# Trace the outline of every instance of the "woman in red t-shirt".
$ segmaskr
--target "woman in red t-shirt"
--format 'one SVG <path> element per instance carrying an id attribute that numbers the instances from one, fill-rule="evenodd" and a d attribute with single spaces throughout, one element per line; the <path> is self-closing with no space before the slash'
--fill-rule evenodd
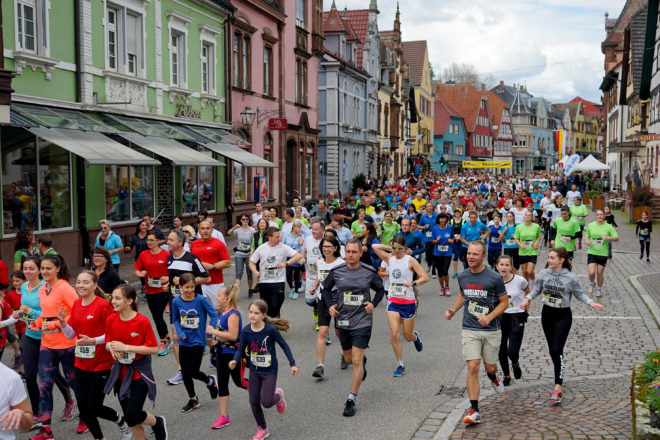
<path id="1" fill-rule="evenodd" d="M 57 318 L 60 322 L 60 327 L 67 338 L 71 339 L 76 338 L 75 355 L 75 367 L 74 388 L 81 416 L 95 439 L 104 439 L 97 417 L 116 423 L 120 428 L 122 440 L 128 440 L 132 439 L 132 433 L 122 416 L 113 409 L 103 405 L 104 389 L 113 361 L 109 352 L 104 348 L 105 336 L 105 324 L 108 317 L 114 313 L 113 309 L 106 295 L 98 286 L 98 277 L 94 271 L 83 271 L 78 275 L 75 287 L 80 298 L 74 302 L 68 321 L 64 309 L 59 310 Z"/>
<path id="2" fill-rule="evenodd" d="M 145 280 L 145 289 L 147 302 L 155 324 L 160 340 L 158 355 L 163 356 L 167 354 L 172 345 L 172 341 L 168 332 L 168 326 L 163 317 L 164 311 L 170 300 L 171 296 L 167 288 L 169 280 L 168 275 L 167 263 L 169 252 L 162 250 L 158 244 L 158 231 L 150 231 L 147 235 L 147 242 L 148 250 L 143 251 L 138 257 L 134 266 L 135 270 L 136 276 Z"/>
<path id="3" fill-rule="evenodd" d="M 26 280 L 25 276 L 22 270 L 16 270 L 11 277 L 11 284 L 14 289 L 6 294 L 5 299 L 13 311 L 16 311 L 20 309 L 21 301 L 20 287 Z M 14 352 L 14 360 L 13 369 L 19 369 L 19 367 L 24 374 L 18 340 L 19 342 L 25 332 L 26 326 L 25 322 L 21 321 L 15 322 L 16 335 L 12 334 L 9 328 L 6 329 L 7 333 L 7 342 L 12 345 Z"/>

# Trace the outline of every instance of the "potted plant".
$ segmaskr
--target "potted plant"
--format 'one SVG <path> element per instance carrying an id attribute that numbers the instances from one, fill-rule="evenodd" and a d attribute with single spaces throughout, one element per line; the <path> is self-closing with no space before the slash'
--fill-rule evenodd
<path id="1" fill-rule="evenodd" d="M 636 222 L 641 219 L 642 212 L 647 212 L 650 218 L 651 215 L 652 199 L 654 195 L 649 186 L 644 186 L 640 185 L 633 190 L 632 197 L 632 208 L 630 214 L 630 221 Z"/>
<path id="2" fill-rule="evenodd" d="M 605 208 L 604 207 L 604 198 L 603 198 L 601 193 L 595 190 L 590 190 L 585 193 L 585 198 L 588 197 L 591 203 L 592 210 L 596 210 Z"/>
<path id="3" fill-rule="evenodd" d="M 638 439 L 660 439 L 660 351 L 656 350 L 645 355 L 645 362 L 636 366 L 633 370 L 632 381 L 633 438 Z"/>

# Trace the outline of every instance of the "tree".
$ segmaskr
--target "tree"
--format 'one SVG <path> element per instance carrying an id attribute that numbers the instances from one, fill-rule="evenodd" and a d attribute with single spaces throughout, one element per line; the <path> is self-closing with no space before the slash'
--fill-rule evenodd
<path id="1" fill-rule="evenodd" d="M 480 81 L 478 73 L 473 65 L 466 63 L 452 63 L 451 65 L 443 69 L 440 79 L 444 82 L 450 81 L 457 82 L 469 82 L 479 89 L 480 85 Z"/>

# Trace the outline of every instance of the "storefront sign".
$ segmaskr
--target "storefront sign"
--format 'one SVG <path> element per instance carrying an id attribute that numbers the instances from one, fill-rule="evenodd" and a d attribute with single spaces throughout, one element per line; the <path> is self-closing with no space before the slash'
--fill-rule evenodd
<path id="1" fill-rule="evenodd" d="M 462 161 L 462 168 L 494 168 L 498 169 L 503 168 L 512 168 L 512 161 Z"/>
<path id="2" fill-rule="evenodd" d="M 638 141 L 642 142 L 659 141 L 660 141 L 660 134 L 638 134 L 637 137 Z"/>
<path id="3" fill-rule="evenodd" d="M 201 119 L 201 110 L 194 109 L 192 105 L 187 103 L 183 100 L 177 100 L 176 105 L 177 111 L 175 115 L 177 117 L 185 117 L 190 118 Z"/>
<path id="4" fill-rule="evenodd" d="M 287 119 L 285 118 L 270 118 L 268 122 L 269 124 L 269 129 L 272 130 L 286 130 L 287 126 Z"/>
<path id="5" fill-rule="evenodd" d="M 387 139 L 382 141 L 381 149 L 384 151 L 389 151 L 391 148 L 391 140 L 389 139 Z"/>

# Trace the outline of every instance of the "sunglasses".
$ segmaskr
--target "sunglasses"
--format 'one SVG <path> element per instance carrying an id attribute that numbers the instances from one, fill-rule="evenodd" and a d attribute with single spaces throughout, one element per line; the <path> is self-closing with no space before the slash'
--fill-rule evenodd
<path id="1" fill-rule="evenodd" d="M 404 250 L 406 248 L 404 247 L 392 246 L 392 249 L 396 251 L 400 250 Z"/>

